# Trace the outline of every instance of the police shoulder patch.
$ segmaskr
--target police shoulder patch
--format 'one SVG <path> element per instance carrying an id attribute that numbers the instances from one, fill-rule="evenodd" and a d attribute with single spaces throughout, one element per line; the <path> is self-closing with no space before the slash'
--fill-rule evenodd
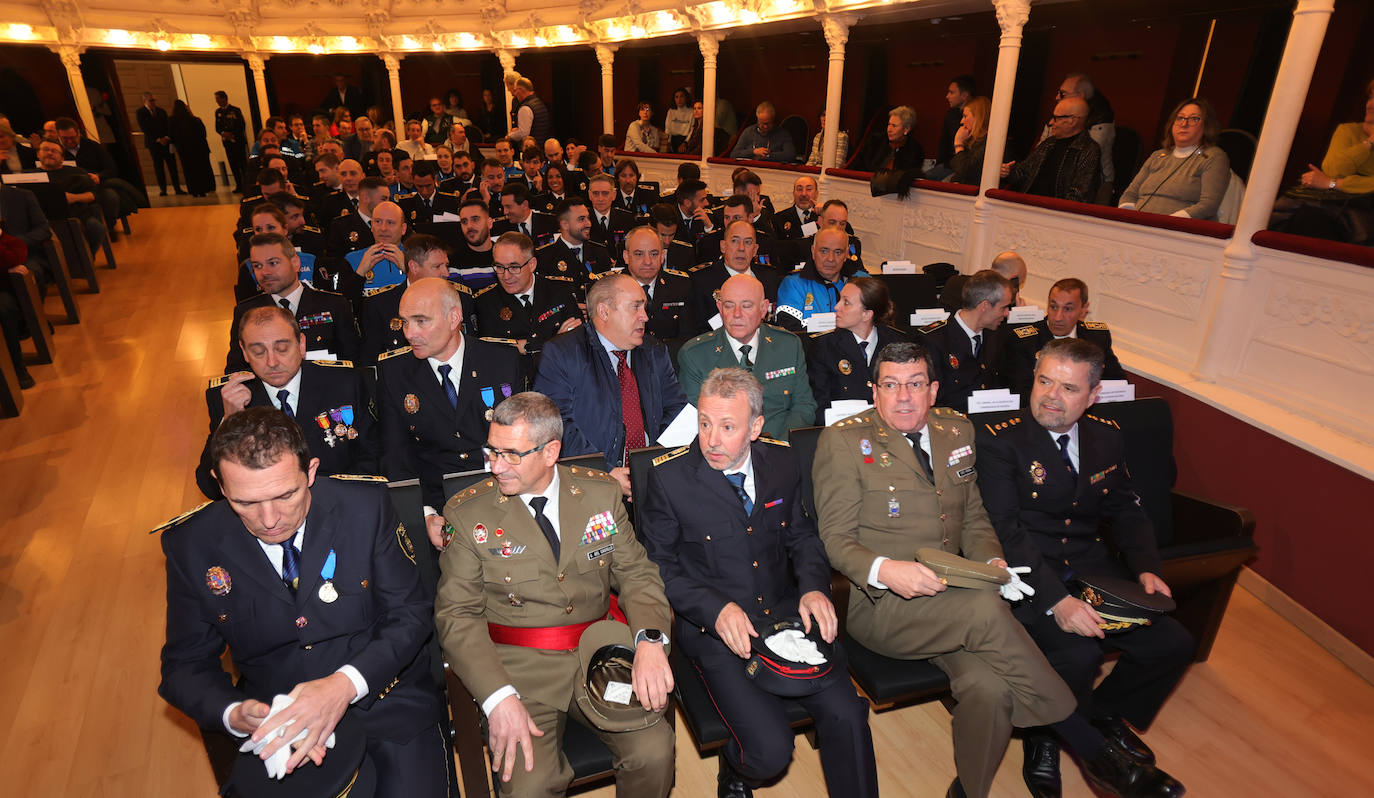
<path id="1" fill-rule="evenodd" d="M 253 375 L 252 371 L 239 371 L 212 378 L 208 382 L 207 390 L 221 387 L 229 382 L 235 375 L 244 374 Z"/>
<path id="2" fill-rule="evenodd" d="M 1096 330 L 1109 330 L 1107 323 L 1098 321 L 1084 321 L 1082 323 L 1085 329 Z"/>
<path id="3" fill-rule="evenodd" d="M 330 478 L 342 481 L 361 482 L 388 483 L 387 477 L 378 475 L 342 474 L 332 474 Z"/>
<path id="4" fill-rule="evenodd" d="M 1013 331 L 1018 337 L 1024 338 L 1033 337 L 1039 334 L 1039 328 L 1032 324 L 1033 325 L 1026 325 L 1014 328 Z"/>
<path id="5" fill-rule="evenodd" d="M 682 446 L 668 452 L 653 459 L 652 464 L 655 467 L 672 460 L 686 453 L 690 450 L 690 446 Z"/>
<path id="6" fill-rule="evenodd" d="M 377 359 L 379 363 L 393 357 L 412 352 L 412 346 L 406 346 L 399 348 L 380 354 Z"/>
<path id="7" fill-rule="evenodd" d="M 308 361 L 316 365 L 331 367 L 352 368 L 354 364 L 349 360 L 327 360 L 320 359 L 318 360 Z"/>
<path id="8" fill-rule="evenodd" d="M 151 530 L 149 534 L 157 534 L 175 527 L 189 519 L 214 502 L 207 501 L 167 521 Z"/>

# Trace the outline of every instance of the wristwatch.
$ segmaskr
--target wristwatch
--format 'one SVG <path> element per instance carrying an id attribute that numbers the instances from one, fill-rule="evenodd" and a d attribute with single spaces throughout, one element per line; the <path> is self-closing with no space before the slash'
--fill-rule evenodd
<path id="1" fill-rule="evenodd" d="M 1336 179 L 1331 179 L 1329 186 L 1329 190 L 1336 190 L 1338 180 Z"/>
<path id="2" fill-rule="evenodd" d="M 636 637 L 635 644 L 646 641 L 653 643 L 664 643 L 665 639 L 663 634 L 660 630 L 651 628 L 640 631 Z"/>

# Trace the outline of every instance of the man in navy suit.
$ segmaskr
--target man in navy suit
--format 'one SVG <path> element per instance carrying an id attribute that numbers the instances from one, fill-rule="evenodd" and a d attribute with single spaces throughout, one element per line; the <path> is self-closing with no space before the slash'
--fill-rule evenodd
<path id="1" fill-rule="evenodd" d="M 608 472 L 620 483 L 624 495 L 631 495 L 626 451 L 652 444 L 688 402 L 671 364 L 668 348 L 644 333 L 647 320 L 644 291 L 633 277 L 618 273 L 596 279 L 587 295 L 588 324 L 558 336 L 545 345 L 534 388 L 554 400 L 565 418 L 561 449 L 566 457 L 603 452 Z"/>
<path id="2" fill-rule="evenodd" d="M 762 387 L 744 368 L 715 369 L 702 384 L 699 399 L 700 432 L 696 442 L 656 459 L 650 473 L 640 532 L 650 556 L 659 567 L 677 621 L 673 639 L 702 674 L 712 698 L 731 732 L 721 755 L 718 794 L 730 798 L 753 795 L 750 788 L 781 773 L 791 760 L 794 736 L 780 699 L 746 676 L 745 662 L 751 655 L 751 640 L 775 621 L 799 618 L 808 633 L 815 624 L 825 642 L 835 642 L 838 620 L 830 596 L 830 566 L 813 521 L 802 511 L 802 479 L 796 458 L 784 444 L 758 438 L 764 426 Z M 814 694 L 798 697 L 816 721 L 823 767 L 830 796 L 878 796 L 878 785 L 867 703 L 858 697 L 849 678 L 840 678 Z"/>
<path id="3" fill-rule="evenodd" d="M 309 757 L 316 767 L 331 755 L 323 743 L 347 713 L 367 736 L 365 768 L 375 768 L 378 795 L 440 798 L 449 794 L 451 758 L 444 733 L 442 693 L 431 672 L 432 605 L 421 590 L 408 533 L 394 516 L 384 485 L 365 478 L 315 480 L 319 460 L 312 458 L 299 426 L 279 410 L 262 406 L 236 413 L 218 428 L 210 446 L 214 473 L 227 500 L 209 504 L 166 529 L 161 539 L 167 563 L 168 606 L 159 695 L 206 728 L 261 742 L 288 728 L 306 735 L 287 763 L 287 783 Z M 226 645 L 241 676 L 237 684 L 220 664 Z M 267 720 L 274 695 L 291 696 L 295 701 Z M 260 751 L 265 760 L 293 739 L 286 733 Z"/>

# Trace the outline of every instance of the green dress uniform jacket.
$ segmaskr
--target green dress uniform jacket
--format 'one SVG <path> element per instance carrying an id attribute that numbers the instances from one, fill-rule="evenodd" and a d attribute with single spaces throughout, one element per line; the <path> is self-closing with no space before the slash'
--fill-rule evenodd
<path id="1" fill-rule="evenodd" d="M 791 430 L 812 425 L 817 410 L 808 379 L 805 352 L 797 336 L 777 326 L 760 324 L 757 350 L 750 353 L 753 363 L 752 372 L 763 386 L 764 434 L 778 440 L 788 440 Z M 678 356 L 679 381 L 690 402 L 696 404 L 702 383 L 714 368 L 740 366 L 723 327 L 691 339 L 683 347 Z"/>

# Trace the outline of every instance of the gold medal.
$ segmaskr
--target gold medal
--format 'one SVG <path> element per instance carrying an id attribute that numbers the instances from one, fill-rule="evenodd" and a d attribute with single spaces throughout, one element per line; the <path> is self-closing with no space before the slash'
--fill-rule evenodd
<path id="1" fill-rule="evenodd" d="M 338 598 L 338 593 L 331 581 L 327 580 L 319 587 L 318 595 L 321 601 L 327 604 L 335 602 Z"/>
<path id="2" fill-rule="evenodd" d="M 407 413 L 412 414 L 417 414 L 420 406 L 419 404 L 418 397 L 414 394 L 406 394 L 403 399 L 403 406 Z"/>
<path id="3" fill-rule="evenodd" d="M 568 267 L 566 261 L 558 261 L 557 267 L 560 272 L 566 272 Z"/>

